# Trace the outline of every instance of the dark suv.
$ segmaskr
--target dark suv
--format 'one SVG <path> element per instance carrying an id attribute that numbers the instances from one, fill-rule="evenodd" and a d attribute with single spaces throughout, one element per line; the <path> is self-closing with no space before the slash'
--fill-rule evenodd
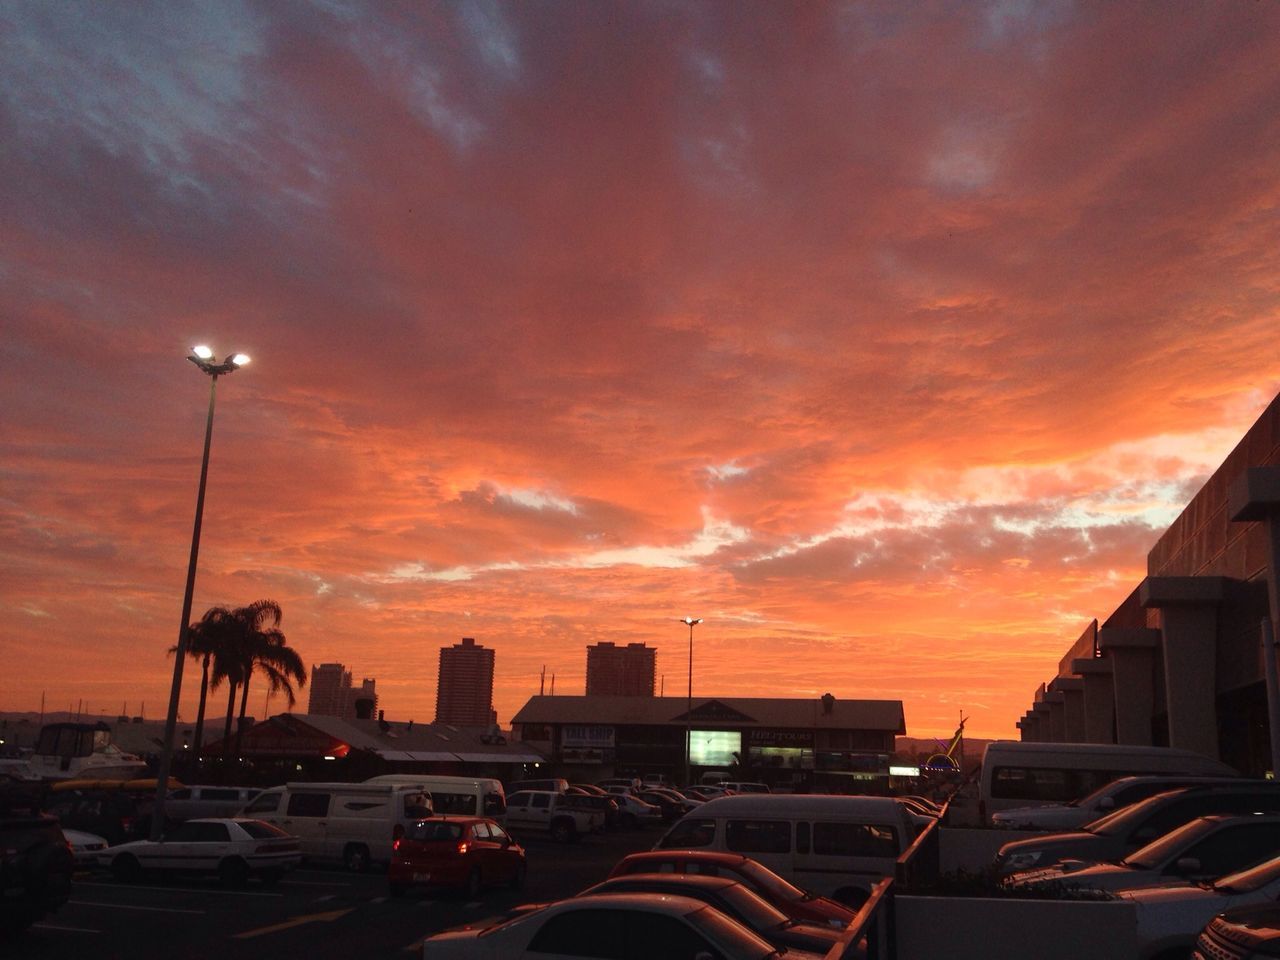
<path id="1" fill-rule="evenodd" d="M 1053 833 L 1011 842 L 1002 846 L 996 856 L 997 872 L 1005 876 L 1022 870 L 1041 869 L 1069 859 L 1093 863 L 1117 860 L 1195 818 L 1217 814 L 1280 813 L 1280 783 L 1275 781 L 1239 780 L 1231 784 L 1183 788 L 1161 793 L 1118 810 L 1086 825 L 1078 831 Z"/>
<path id="2" fill-rule="evenodd" d="M 120 790 L 86 789 L 52 793 L 46 802 L 45 812 L 55 817 L 63 827 L 90 833 L 103 837 L 111 845 L 146 838 L 149 833 L 154 797 L 152 793 L 141 794 Z"/>
<path id="3" fill-rule="evenodd" d="M 38 795 L 27 783 L 0 780 L 0 934 L 10 934 L 24 930 L 45 914 L 60 907 L 69 898 L 74 862 L 70 848 L 56 820 L 40 813 Z"/>

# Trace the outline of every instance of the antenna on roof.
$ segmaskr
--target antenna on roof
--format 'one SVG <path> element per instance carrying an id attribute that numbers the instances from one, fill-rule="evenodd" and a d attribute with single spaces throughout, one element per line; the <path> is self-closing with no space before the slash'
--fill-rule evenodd
<path id="1" fill-rule="evenodd" d="M 541 696 L 545 694 L 546 667 L 543 664 L 540 677 L 540 686 L 539 695 Z"/>
<path id="2" fill-rule="evenodd" d="M 550 695 L 553 696 L 555 695 L 555 674 L 553 671 L 551 679 L 551 684 Z"/>

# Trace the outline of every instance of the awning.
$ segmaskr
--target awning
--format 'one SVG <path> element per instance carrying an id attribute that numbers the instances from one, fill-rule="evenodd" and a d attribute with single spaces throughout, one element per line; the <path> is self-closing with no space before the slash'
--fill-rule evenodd
<path id="1" fill-rule="evenodd" d="M 458 758 L 464 762 L 473 763 L 532 763 L 543 762 L 545 758 L 541 756 L 524 753 L 458 753 Z"/>
<path id="2" fill-rule="evenodd" d="M 461 758 L 451 752 L 421 751 L 398 751 L 378 750 L 376 754 L 385 760 L 403 762 L 455 762 Z"/>

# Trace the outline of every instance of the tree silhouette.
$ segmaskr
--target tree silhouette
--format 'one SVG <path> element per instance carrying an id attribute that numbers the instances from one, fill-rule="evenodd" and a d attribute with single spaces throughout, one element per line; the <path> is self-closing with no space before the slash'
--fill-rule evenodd
<path id="1" fill-rule="evenodd" d="M 203 726 L 206 710 L 208 691 L 211 685 L 211 663 L 215 670 L 212 685 L 216 688 L 225 674 L 225 665 L 234 658 L 238 641 L 238 623 L 234 611 L 225 607 L 215 607 L 208 610 L 201 619 L 189 625 L 187 636 L 187 655 L 202 662 L 202 675 L 198 711 L 192 748 L 192 755 L 199 758 L 203 743 Z M 176 646 L 168 652 L 176 654 Z"/>

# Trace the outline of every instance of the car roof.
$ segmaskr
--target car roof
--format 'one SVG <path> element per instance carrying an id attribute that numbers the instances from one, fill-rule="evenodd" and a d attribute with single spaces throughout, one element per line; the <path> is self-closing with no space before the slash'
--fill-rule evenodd
<path id="1" fill-rule="evenodd" d="M 735 878 L 703 874 L 655 873 L 630 873 L 609 878 L 601 883 L 618 884 L 636 882 L 670 883 L 710 890 L 719 890 L 731 886 L 741 885 L 741 881 Z"/>
<path id="2" fill-rule="evenodd" d="M 683 913 L 692 913 L 708 907 L 704 901 L 676 894 L 629 892 L 607 892 L 582 895 L 553 903 L 549 909 L 569 907 L 576 905 L 627 907 L 665 913 L 676 911 Z"/>
<path id="3" fill-rule="evenodd" d="M 650 860 L 656 861 L 674 859 L 700 860 L 706 862 L 713 862 L 727 865 L 732 864 L 739 864 L 751 859 L 740 854 L 703 850 L 664 849 L 657 851 L 641 851 L 630 854 L 623 858 L 623 862 L 630 862 Z"/>

